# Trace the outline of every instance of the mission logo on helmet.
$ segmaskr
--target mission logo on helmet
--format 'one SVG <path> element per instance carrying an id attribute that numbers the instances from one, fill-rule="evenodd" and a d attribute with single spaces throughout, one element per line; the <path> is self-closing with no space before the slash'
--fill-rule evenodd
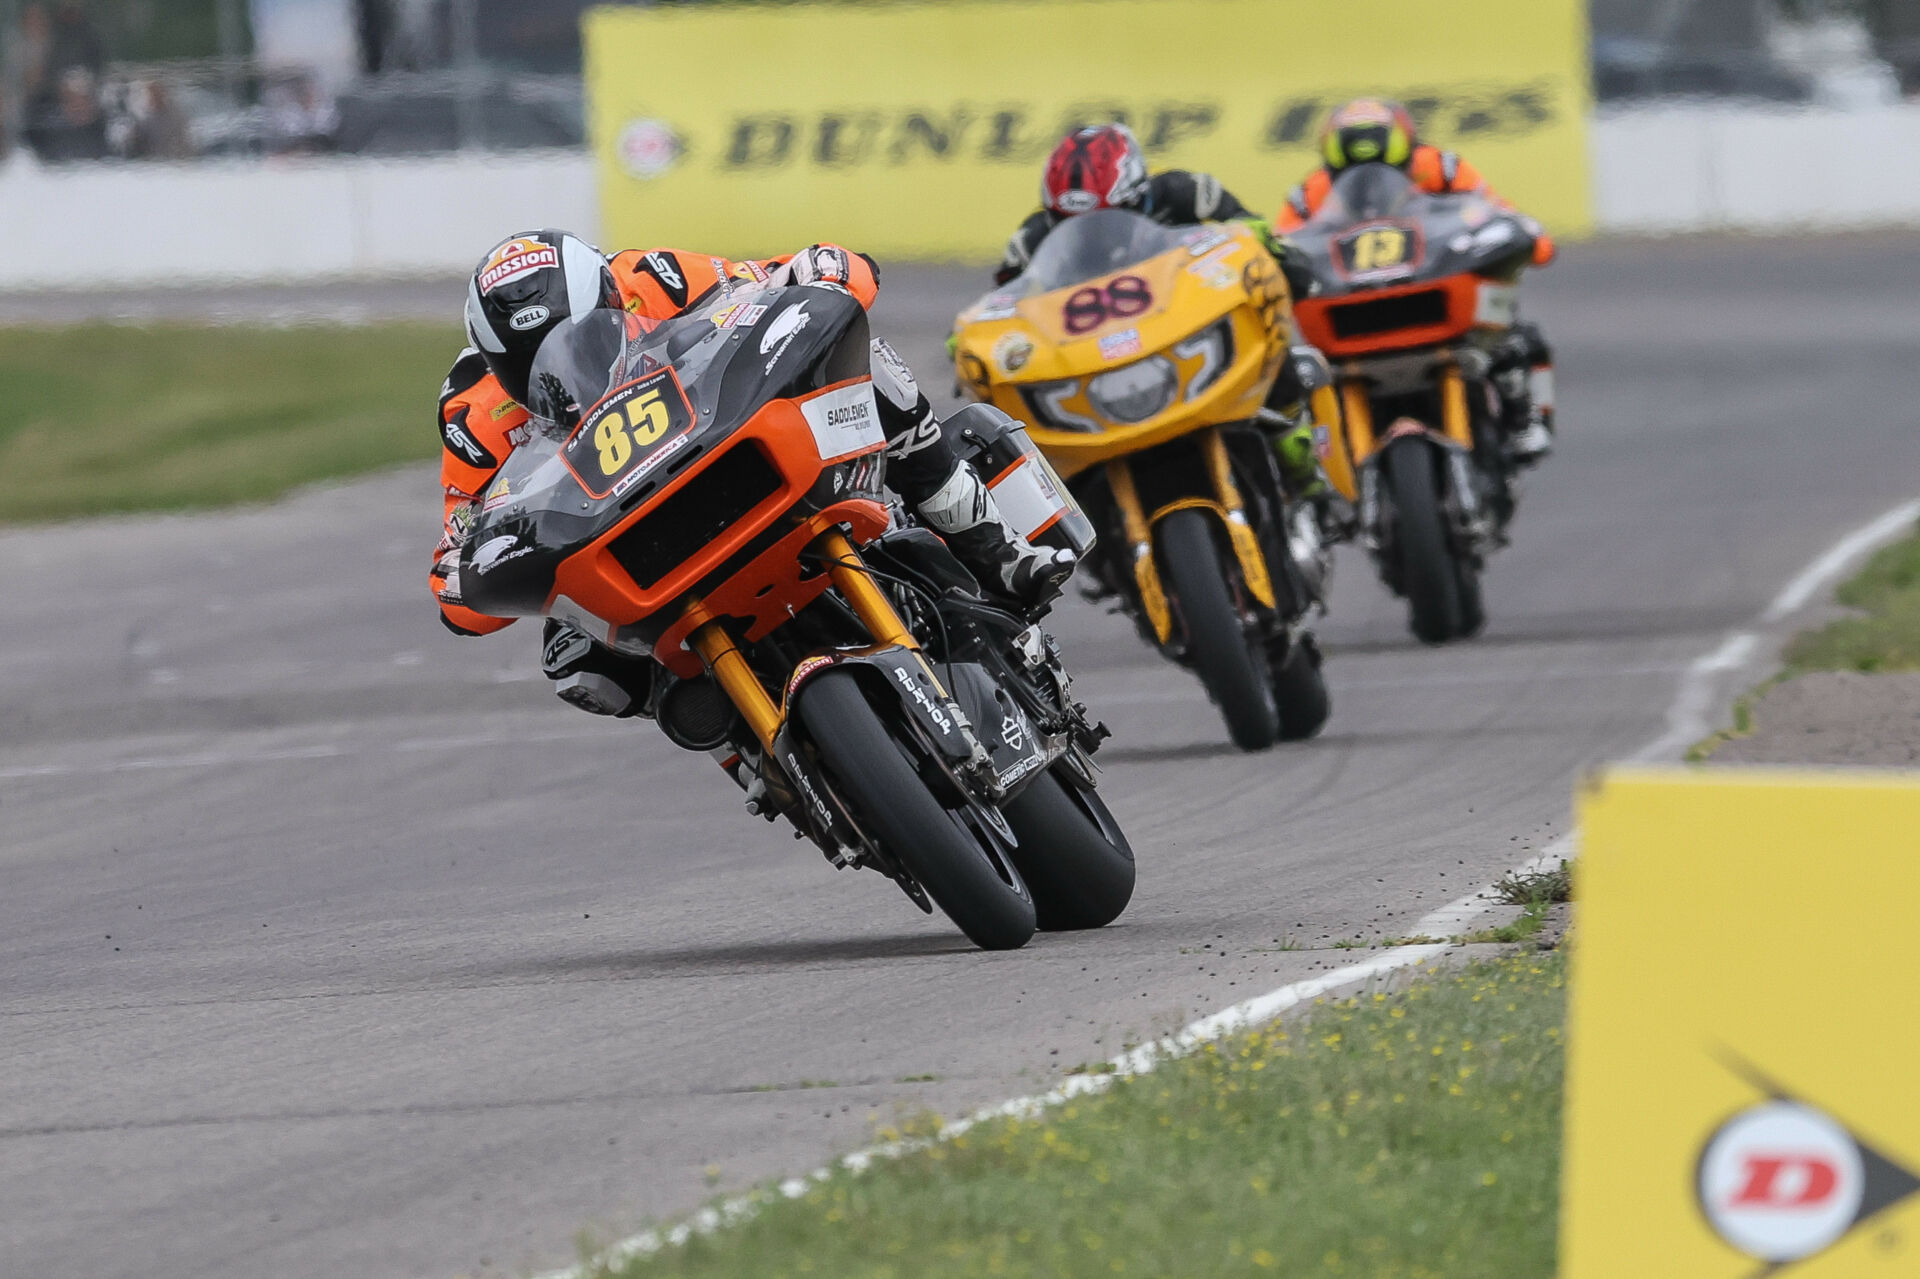
<path id="1" fill-rule="evenodd" d="M 538 239 L 522 238 L 507 241 L 495 249 L 480 271 L 477 282 L 481 294 L 485 295 L 504 284 L 528 277 L 540 270 L 559 267 L 560 261 L 558 248 Z"/>

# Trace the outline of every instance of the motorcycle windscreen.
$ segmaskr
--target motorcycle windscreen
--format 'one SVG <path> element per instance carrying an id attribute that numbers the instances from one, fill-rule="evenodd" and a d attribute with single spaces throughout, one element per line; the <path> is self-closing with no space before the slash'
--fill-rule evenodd
<path id="1" fill-rule="evenodd" d="M 499 617 L 540 613 L 560 562 L 620 523 L 697 457 L 714 449 L 769 401 L 806 393 L 868 372 L 868 340 L 864 310 L 856 299 L 827 289 L 773 288 L 720 290 L 680 316 L 658 323 L 609 308 L 571 317 L 547 337 L 536 356 L 530 380 L 531 439 L 515 450 L 482 496 L 482 510 L 469 541 L 471 573 L 463 579 L 472 608 Z"/>
<path id="2" fill-rule="evenodd" d="M 1327 198 L 1308 224 L 1317 227 L 1338 228 L 1361 222 L 1400 216 L 1421 193 L 1410 177 L 1399 168 L 1383 163 L 1373 162 L 1350 167 L 1335 180 Z"/>
<path id="3" fill-rule="evenodd" d="M 1322 209 L 1290 238 L 1314 261 L 1322 279 L 1335 288 L 1394 283 L 1411 277 L 1436 278 L 1468 271 L 1490 271 L 1531 253 L 1534 236 L 1517 217 L 1476 192 L 1425 193 L 1401 169 L 1377 162 L 1353 166 L 1337 178 Z"/>
<path id="4" fill-rule="evenodd" d="M 1019 296 L 1034 296 L 1102 277 L 1129 266 L 1144 262 L 1184 243 L 1193 229 L 1167 227 L 1137 213 L 1119 209 L 1103 209 L 1069 218 L 1054 228 L 1035 253 L 1027 269 L 1003 291 Z"/>

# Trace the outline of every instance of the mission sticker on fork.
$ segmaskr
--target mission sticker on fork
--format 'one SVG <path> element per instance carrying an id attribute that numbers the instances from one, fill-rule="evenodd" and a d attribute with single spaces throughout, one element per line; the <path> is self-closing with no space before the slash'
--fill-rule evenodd
<path id="1" fill-rule="evenodd" d="M 600 499 L 625 490 L 643 474 L 676 453 L 693 426 L 692 408 L 672 368 L 663 368 L 616 389 L 585 417 L 561 450 L 565 463 L 590 495 Z"/>

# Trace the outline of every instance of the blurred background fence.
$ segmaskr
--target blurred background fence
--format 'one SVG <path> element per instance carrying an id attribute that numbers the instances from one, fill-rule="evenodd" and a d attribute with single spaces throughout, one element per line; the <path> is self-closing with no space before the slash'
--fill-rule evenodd
<path id="1" fill-rule="evenodd" d="M 595 230 L 579 20 L 588 0 L 0 0 L 0 231 L 24 231 L 63 221 L 45 209 L 128 199 L 169 226 L 188 222 L 217 235 L 246 220 L 249 183 L 306 181 L 327 208 L 358 204 L 359 232 L 332 231 L 325 249 L 282 235 L 281 258 L 324 264 L 324 272 L 442 271 L 464 263 L 504 220 L 484 197 L 539 182 L 547 189 L 528 209 Z M 1920 221 L 1920 181 L 1912 158 L 1920 124 L 1920 0 L 1588 0 L 1595 116 L 1592 135 L 1595 211 L 1602 229 L 1649 230 Z M 856 76 L 909 76 L 880 50 L 836 49 L 826 39 L 822 53 Z M 427 197 L 443 221 L 392 205 L 419 192 L 412 171 L 476 178 Z M 56 283 L 64 267 L 59 252 L 37 254 L 20 280 Z M 221 210 L 203 197 L 168 213 L 192 186 L 239 205 Z M 438 156 L 426 170 L 396 158 Z M 95 217 L 89 229 L 107 235 L 113 227 Z"/>

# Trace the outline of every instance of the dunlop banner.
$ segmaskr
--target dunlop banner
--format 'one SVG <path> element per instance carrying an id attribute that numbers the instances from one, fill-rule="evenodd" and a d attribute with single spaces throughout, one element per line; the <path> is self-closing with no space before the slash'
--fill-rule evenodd
<path id="1" fill-rule="evenodd" d="M 1914 1084 L 1920 1002 L 1920 776 L 1732 770 L 1615 770 L 1583 798 L 1563 1182 L 1562 1279 L 1681 1276 L 1691 1279 L 1866 1279 L 1920 1274 L 1920 1114 Z"/>
<path id="2" fill-rule="evenodd" d="M 1396 95 L 1412 109 L 1427 139 L 1464 152 L 1502 193 L 1562 234 L 1589 227 L 1585 0 L 1479 0 L 1467 7 L 1420 0 L 1068 0 L 953 3 L 604 7 L 584 18 L 588 96 L 608 247 L 663 245 L 737 255 L 772 254 L 826 238 L 884 257 L 984 259 L 997 256 L 1016 223 L 1036 207 L 1042 162 L 1064 131 L 1077 123 L 1122 120 L 1133 126 L 1155 166 L 1207 170 L 1268 217 L 1316 160 L 1315 135 L 1331 107 L 1357 94 Z"/>

